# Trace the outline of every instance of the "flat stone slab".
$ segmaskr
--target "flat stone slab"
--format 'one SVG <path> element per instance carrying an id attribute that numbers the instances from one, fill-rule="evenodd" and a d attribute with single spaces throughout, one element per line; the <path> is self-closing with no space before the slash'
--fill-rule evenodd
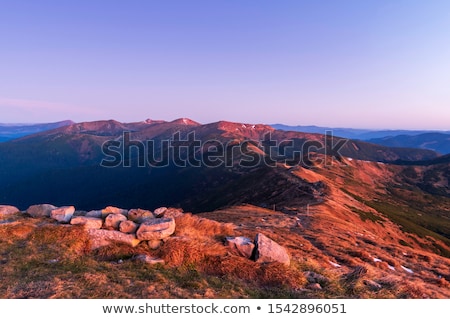
<path id="1" fill-rule="evenodd" d="M 163 239 L 168 237 L 172 235 L 175 231 L 175 222 L 173 218 L 154 218 L 156 219 L 151 219 L 144 222 L 140 225 L 136 233 L 138 239 L 143 240 L 150 240 Z"/>
<path id="2" fill-rule="evenodd" d="M 96 249 L 101 247 L 108 246 L 114 243 L 121 243 L 129 245 L 135 248 L 140 242 L 134 234 L 126 234 L 119 231 L 112 230 L 98 229 L 91 229 L 87 231 L 90 236 L 91 249 Z"/>

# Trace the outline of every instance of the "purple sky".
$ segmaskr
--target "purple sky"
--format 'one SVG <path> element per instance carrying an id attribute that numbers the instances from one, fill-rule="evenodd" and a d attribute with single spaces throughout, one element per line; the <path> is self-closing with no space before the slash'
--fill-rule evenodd
<path id="1" fill-rule="evenodd" d="M 223 119 L 238 122 L 366 128 L 450 129 L 450 1 L 350 1 L 236 1 L 169 1 L 11 1 L 0 2 L 0 122 L 44 122 L 70 119 L 77 121 L 112 119 L 126 122 L 143 120 L 149 118 L 170 120 L 185 116 L 204 123 Z"/>

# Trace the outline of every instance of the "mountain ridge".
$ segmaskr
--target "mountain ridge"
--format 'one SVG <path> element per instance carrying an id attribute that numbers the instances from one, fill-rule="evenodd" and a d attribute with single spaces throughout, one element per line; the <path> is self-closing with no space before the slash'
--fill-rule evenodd
<path id="1" fill-rule="evenodd" d="M 14 139 L 33 134 L 54 129 L 57 128 L 66 126 L 74 124 L 74 122 L 70 120 L 61 121 L 50 123 L 16 124 L 12 123 L 8 124 L 0 123 L 0 142 L 8 141 Z"/>
<path id="2" fill-rule="evenodd" d="M 296 125 L 274 124 L 269 125 L 277 129 L 289 131 L 295 131 L 316 133 L 323 134 L 327 131 L 333 131 L 336 136 L 355 139 L 367 140 L 377 138 L 389 137 L 401 135 L 407 135 L 411 136 L 428 133 L 435 133 L 450 134 L 450 130 L 417 130 L 413 129 L 409 130 L 403 129 L 362 129 L 335 127 L 329 127 L 310 125 Z"/>

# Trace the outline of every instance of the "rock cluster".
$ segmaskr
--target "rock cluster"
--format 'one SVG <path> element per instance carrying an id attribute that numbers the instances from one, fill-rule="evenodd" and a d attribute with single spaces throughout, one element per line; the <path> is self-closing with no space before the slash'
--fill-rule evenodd
<path id="1" fill-rule="evenodd" d="M 176 218 L 184 214 L 183 209 L 162 207 L 158 208 L 153 211 L 142 209 L 134 209 L 128 210 L 110 206 L 100 210 L 86 211 L 76 211 L 74 206 L 57 207 L 49 204 L 31 205 L 24 213 L 34 218 L 50 218 L 61 224 L 67 224 L 82 227 L 89 234 L 91 250 L 111 245 L 113 243 L 120 243 L 135 247 L 143 242 L 152 250 L 157 249 L 171 236 L 176 232 Z M 244 237 L 227 237 L 225 244 L 236 255 L 250 259 L 258 263 L 265 263 L 278 262 L 288 266 L 290 262 L 290 258 L 285 248 L 259 232 L 254 240 Z M 6 217 L 19 212 L 17 208 L 12 206 L 0 205 L 0 217 Z M 164 261 L 151 256 L 141 255 L 134 258 L 140 261 L 151 264 L 163 263 Z"/>
<path id="2" fill-rule="evenodd" d="M 156 213 L 148 210 L 140 209 L 134 209 L 128 210 L 110 206 L 103 209 L 86 212 L 76 211 L 74 206 L 57 207 L 47 204 L 30 206 L 25 212 L 32 217 L 49 217 L 63 224 L 79 225 L 83 226 L 90 236 L 91 248 L 94 249 L 109 245 L 113 242 L 117 242 L 129 245 L 133 247 L 137 246 L 141 241 L 149 241 L 149 247 L 159 247 L 159 241 L 166 239 L 174 233 L 176 227 L 175 218 L 183 214 L 182 209 L 161 207 L 155 210 Z M 2 208 L 2 211 L 11 211 L 18 212 L 17 208 Z"/>

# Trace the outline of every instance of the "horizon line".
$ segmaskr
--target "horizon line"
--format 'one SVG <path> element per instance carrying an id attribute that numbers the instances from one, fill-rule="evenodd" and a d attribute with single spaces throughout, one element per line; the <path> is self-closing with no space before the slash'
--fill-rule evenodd
<path id="1" fill-rule="evenodd" d="M 113 121 L 125 124 L 152 121 L 161 121 L 169 123 L 181 119 L 185 119 L 193 121 L 203 125 L 220 122 L 227 122 L 240 124 L 261 125 L 273 126 L 280 125 L 290 128 L 310 127 L 320 129 L 343 130 L 351 130 L 380 131 L 415 131 L 438 132 L 450 132 L 450 129 L 411 128 L 370 128 L 360 127 L 338 126 L 327 126 L 312 124 L 294 124 L 294 125 L 282 123 L 255 123 L 239 122 L 228 120 L 221 120 L 202 123 L 187 117 L 180 117 L 172 120 L 154 119 L 149 118 L 139 121 L 120 121 L 113 118 L 92 120 L 78 121 L 67 119 L 53 121 L 37 122 L 4 122 L 0 123 L 0 126 L 27 126 L 51 124 L 65 122 L 71 122 L 75 124 L 104 121 Z"/>

